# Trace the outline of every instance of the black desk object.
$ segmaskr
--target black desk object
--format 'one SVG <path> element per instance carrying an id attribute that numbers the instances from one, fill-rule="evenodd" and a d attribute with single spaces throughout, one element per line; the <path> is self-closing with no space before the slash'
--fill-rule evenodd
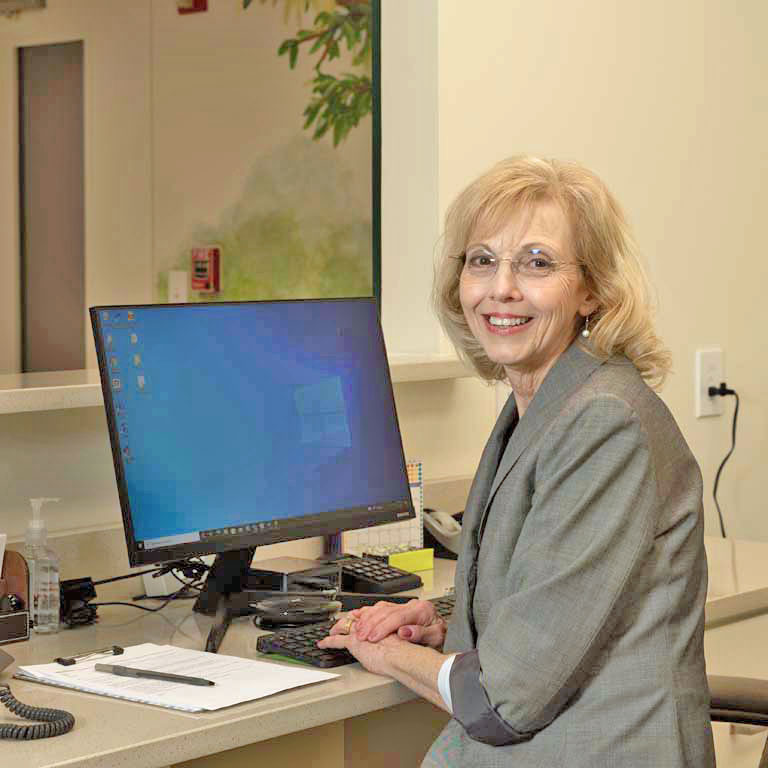
<path id="1" fill-rule="evenodd" d="M 370 557 L 352 557 L 340 561 L 342 577 L 342 589 L 352 592 L 390 594 L 418 588 L 422 586 L 421 576 L 390 565 L 376 558 Z"/>

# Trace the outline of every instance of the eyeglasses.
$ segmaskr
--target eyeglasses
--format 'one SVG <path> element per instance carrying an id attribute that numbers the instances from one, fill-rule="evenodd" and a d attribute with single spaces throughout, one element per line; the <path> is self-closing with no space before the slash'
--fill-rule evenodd
<path id="1" fill-rule="evenodd" d="M 500 258 L 484 246 L 471 246 L 463 255 L 455 257 L 464 263 L 464 274 L 474 280 L 490 280 L 496 275 L 499 265 L 502 261 L 507 261 L 511 269 L 519 278 L 529 280 L 540 280 L 548 277 L 559 271 L 570 268 L 577 268 L 577 265 L 559 262 L 540 247 L 532 247 L 513 258 Z"/>

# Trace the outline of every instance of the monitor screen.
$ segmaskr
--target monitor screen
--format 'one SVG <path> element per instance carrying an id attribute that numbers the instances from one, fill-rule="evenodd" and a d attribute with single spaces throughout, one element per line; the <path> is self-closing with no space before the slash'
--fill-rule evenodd
<path id="1" fill-rule="evenodd" d="M 408 518 L 414 515 L 382 334 L 375 299 L 334 299 L 140 306 L 94 307 L 91 312 L 130 564 L 147 564 L 324 534 Z"/>

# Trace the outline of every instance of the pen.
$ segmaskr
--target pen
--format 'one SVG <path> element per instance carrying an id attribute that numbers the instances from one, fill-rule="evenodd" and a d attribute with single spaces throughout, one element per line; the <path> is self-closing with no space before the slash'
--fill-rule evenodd
<path id="1" fill-rule="evenodd" d="M 121 676 L 148 679 L 155 679 L 170 682 L 175 682 L 193 685 L 204 686 L 211 686 L 215 684 L 214 682 L 206 679 L 150 670 L 146 670 L 123 666 L 97 663 L 94 668 L 96 671 L 105 672 Z"/>

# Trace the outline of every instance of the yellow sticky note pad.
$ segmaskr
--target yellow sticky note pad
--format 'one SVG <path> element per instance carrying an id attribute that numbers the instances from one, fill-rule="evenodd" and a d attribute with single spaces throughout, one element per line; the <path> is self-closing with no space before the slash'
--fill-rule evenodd
<path id="1" fill-rule="evenodd" d="M 430 570 L 434 568 L 434 550 L 431 548 L 422 548 L 424 549 L 413 550 L 391 554 L 388 558 L 389 565 L 411 572 Z"/>

